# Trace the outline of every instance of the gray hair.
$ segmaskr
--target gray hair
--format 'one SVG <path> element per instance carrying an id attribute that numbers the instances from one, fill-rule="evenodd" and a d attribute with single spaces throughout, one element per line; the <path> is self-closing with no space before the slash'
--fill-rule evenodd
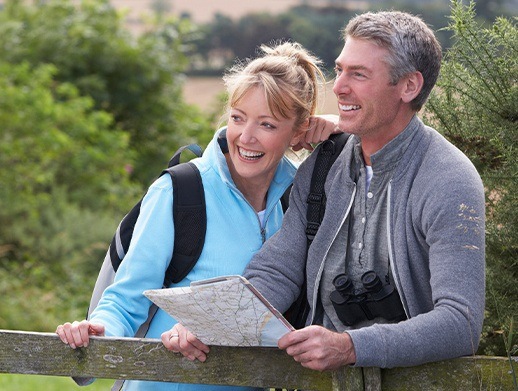
<path id="1" fill-rule="evenodd" d="M 442 54 L 441 47 L 432 30 L 418 17 L 403 12 L 393 11 L 385 11 L 381 12 L 370 12 L 359 15 L 351 19 L 343 31 L 345 41 L 348 37 L 369 40 L 388 50 L 388 55 L 385 60 L 390 68 L 391 81 L 394 85 L 403 77 L 418 70 L 422 75 L 424 80 L 422 89 L 411 103 L 412 109 L 419 111 L 426 101 L 438 78 L 441 64 Z"/>

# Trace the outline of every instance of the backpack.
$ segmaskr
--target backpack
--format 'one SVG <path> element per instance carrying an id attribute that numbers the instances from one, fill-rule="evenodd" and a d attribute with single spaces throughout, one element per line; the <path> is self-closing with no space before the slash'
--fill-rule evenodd
<path id="1" fill-rule="evenodd" d="M 174 248 L 169 265 L 164 276 L 163 287 L 167 287 L 184 279 L 196 263 L 200 256 L 204 245 L 207 221 L 203 183 L 198 169 L 192 162 L 180 163 L 181 153 L 186 150 L 190 150 L 196 157 L 201 157 L 203 152 L 201 147 L 195 144 L 189 144 L 178 149 L 169 161 L 167 169 L 163 170 L 160 176 L 167 174 L 170 175 L 173 185 L 173 218 L 175 229 Z M 112 239 L 102 265 L 94 287 L 86 317 L 88 319 L 98 303 L 105 289 L 113 283 L 116 273 L 128 250 L 133 235 L 134 227 L 140 213 L 141 199 L 120 222 Z M 145 337 L 151 321 L 158 308 L 152 304 L 147 320 L 142 324 L 135 335 L 136 338 Z M 225 132 L 222 132 L 217 140 L 223 153 L 228 153 L 228 147 Z M 282 209 L 286 211 L 289 201 L 290 186 L 281 198 Z"/>
<path id="2" fill-rule="evenodd" d="M 195 144 L 191 144 L 179 148 L 170 160 L 167 168 L 160 175 L 170 174 L 173 185 L 173 217 L 175 229 L 174 251 L 164 277 L 163 287 L 167 287 L 182 280 L 195 265 L 203 249 L 207 220 L 203 185 L 200 173 L 192 162 L 180 163 L 180 158 L 183 151 L 188 149 L 198 157 L 202 155 L 202 148 Z M 330 135 L 330 139 L 322 142 L 318 149 L 318 155 L 312 176 L 310 193 L 308 197 L 307 224 L 306 233 L 308 240 L 308 249 L 324 215 L 326 199 L 324 189 L 325 180 L 329 169 L 341 151 L 347 139 L 347 134 Z M 92 295 L 87 315 L 87 319 L 96 307 L 104 291 L 113 281 L 116 273 L 130 245 L 134 227 L 140 213 L 141 199 L 121 221 L 113 237 L 100 270 Z M 288 318 L 294 326 L 303 327 L 308 308 L 300 303 L 294 303 L 288 314 Z M 157 307 L 151 305 L 149 317 L 136 333 L 134 337 L 144 337 Z M 288 208 L 291 185 L 280 199 L 284 212 Z M 229 152 L 224 133 L 217 140 L 224 153 Z"/>
<path id="3" fill-rule="evenodd" d="M 195 144 L 189 144 L 178 149 L 170 160 L 167 168 L 160 175 L 170 174 L 173 185 L 173 217 L 175 228 L 175 243 L 171 260 L 164 277 L 163 287 L 167 287 L 173 282 L 179 282 L 187 275 L 197 262 L 203 248 L 206 229 L 206 212 L 203 185 L 199 171 L 192 162 L 180 163 L 180 158 L 183 151 L 187 149 L 199 157 L 203 154 L 202 148 Z M 312 176 L 310 192 L 308 197 L 307 222 L 306 234 L 308 239 L 308 250 L 324 215 L 326 200 L 324 186 L 328 171 L 342 150 L 349 135 L 342 133 L 332 135 L 318 147 L 318 154 Z M 115 275 L 129 247 L 133 233 L 134 227 L 140 213 L 141 199 L 121 221 L 113 237 L 105 257 L 93 290 L 86 318 L 88 319 L 98 303 L 105 289 L 113 283 Z M 286 318 L 296 328 L 304 327 L 309 309 L 306 297 L 305 281 L 300 296 L 285 314 Z M 145 337 L 151 321 L 158 309 L 154 303 L 150 307 L 147 320 L 138 328 L 135 338 Z M 284 213 L 289 205 L 290 186 L 280 198 Z M 223 153 L 229 152 L 224 132 L 217 140 Z M 91 378 L 72 377 L 78 385 L 86 385 L 92 382 Z M 117 381 L 112 389 L 120 389 L 123 381 Z"/>

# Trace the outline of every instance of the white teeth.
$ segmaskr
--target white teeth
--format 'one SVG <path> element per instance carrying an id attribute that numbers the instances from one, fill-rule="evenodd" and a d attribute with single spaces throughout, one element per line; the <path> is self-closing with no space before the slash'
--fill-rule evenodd
<path id="1" fill-rule="evenodd" d="M 247 159 L 256 159 L 261 157 L 265 154 L 264 153 L 251 151 L 245 150 L 241 148 L 238 148 L 239 152 L 239 154 L 243 157 Z"/>
<path id="2" fill-rule="evenodd" d="M 347 111 L 351 111 L 360 109 L 361 107 L 357 105 L 339 105 L 340 110 Z"/>

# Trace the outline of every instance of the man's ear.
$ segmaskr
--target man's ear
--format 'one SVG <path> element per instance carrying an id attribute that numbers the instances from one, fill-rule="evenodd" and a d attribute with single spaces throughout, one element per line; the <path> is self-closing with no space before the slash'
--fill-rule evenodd
<path id="1" fill-rule="evenodd" d="M 421 72 L 417 71 L 409 74 L 404 78 L 404 82 L 402 90 L 402 100 L 406 103 L 411 102 L 421 91 L 423 86 L 424 80 Z"/>

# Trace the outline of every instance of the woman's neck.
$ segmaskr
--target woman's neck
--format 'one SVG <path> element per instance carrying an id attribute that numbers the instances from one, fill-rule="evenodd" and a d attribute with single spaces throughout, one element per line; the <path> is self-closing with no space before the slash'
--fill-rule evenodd
<path id="1" fill-rule="evenodd" d="M 230 158 L 226 155 L 227 164 L 232 178 L 236 186 L 253 208 L 257 212 L 264 210 L 266 206 L 267 195 L 271 180 L 260 179 L 254 180 L 241 177 L 236 171 Z"/>

